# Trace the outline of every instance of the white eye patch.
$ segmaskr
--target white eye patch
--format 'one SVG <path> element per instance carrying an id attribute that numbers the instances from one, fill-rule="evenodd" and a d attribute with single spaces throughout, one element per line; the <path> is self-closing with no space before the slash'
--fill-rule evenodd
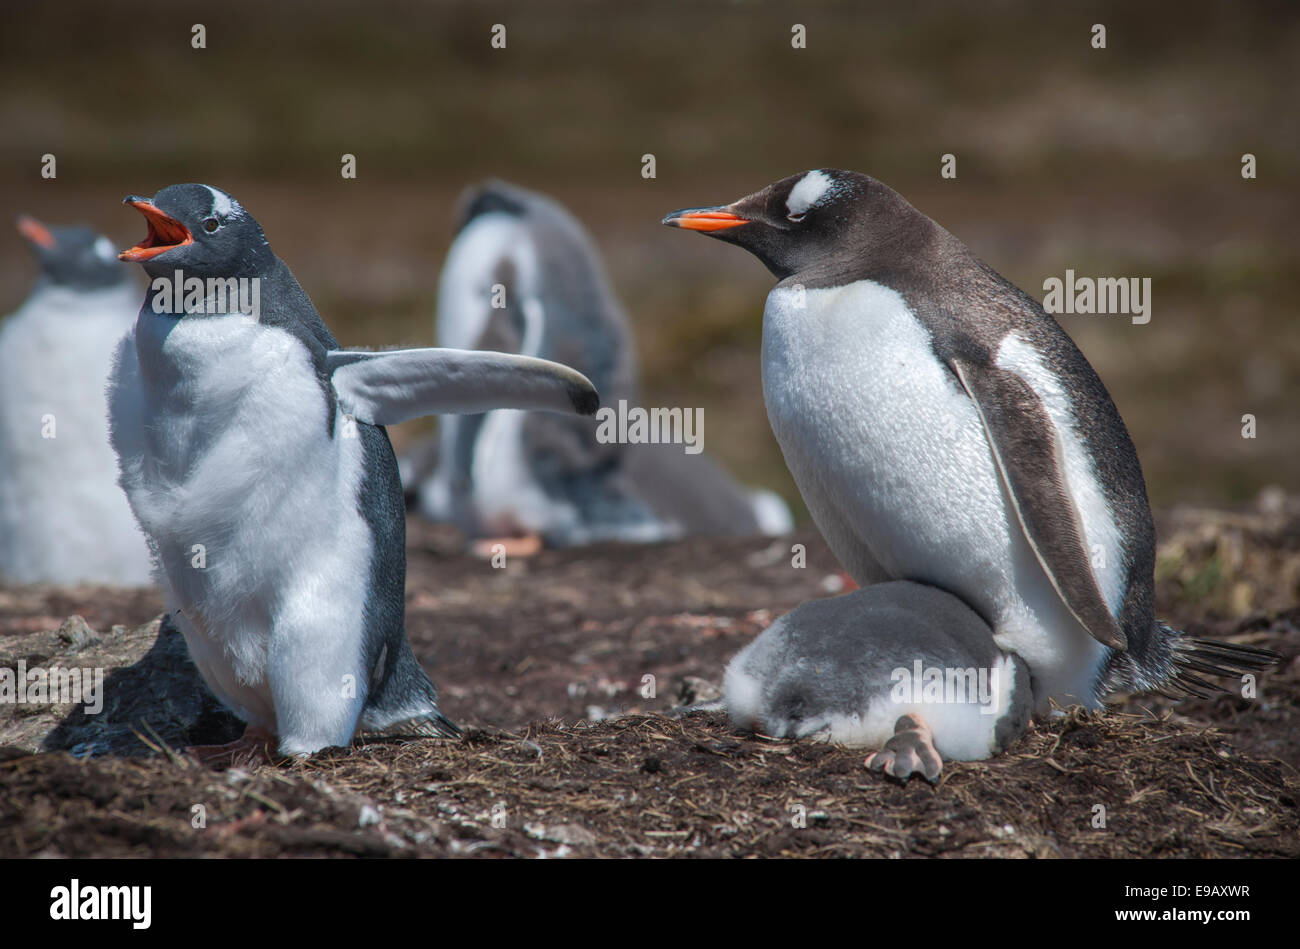
<path id="1" fill-rule="evenodd" d="M 791 191 L 786 203 L 788 214 L 793 215 L 801 215 L 818 202 L 830 188 L 833 183 L 831 178 L 820 170 L 808 172 L 799 180 Z"/>
<path id="2" fill-rule="evenodd" d="M 111 241 L 107 237 L 101 236 L 95 242 L 93 246 L 95 254 L 104 261 L 114 261 L 117 257 L 116 251 Z"/>
<path id="3" fill-rule="evenodd" d="M 219 218 L 226 219 L 239 213 L 242 209 L 230 196 L 219 190 L 205 185 L 214 198 L 211 208 L 211 213 Z"/>

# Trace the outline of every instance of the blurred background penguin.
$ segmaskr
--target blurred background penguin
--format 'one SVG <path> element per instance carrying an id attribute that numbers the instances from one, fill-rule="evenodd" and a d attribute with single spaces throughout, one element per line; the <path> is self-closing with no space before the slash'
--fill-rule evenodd
<path id="1" fill-rule="evenodd" d="M 404 484 L 425 517 L 454 523 L 486 549 L 499 542 L 520 553 L 535 549 L 540 540 L 559 547 L 603 541 L 654 542 L 690 535 L 780 534 L 793 529 L 788 507 L 771 491 L 748 491 L 696 446 L 674 441 L 628 443 L 610 439 L 613 415 L 640 402 L 633 334 L 592 242 L 572 214 L 550 198 L 495 180 L 471 189 L 462 200 L 462 222 L 441 273 L 438 301 L 438 344 L 452 348 L 493 349 L 560 361 L 583 372 L 596 385 L 611 421 L 506 410 L 480 415 L 441 418 L 438 441 L 418 448 L 404 463 Z M 673 407 L 673 419 L 689 421 L 705 413 L 688 407 Z M 685 434 L 685 422 L 655 434 L 670 438 Z"/>
<path id="2" fill-rule="evenodd" d="M 117 256 L 113 242 L 88 227 L 49 227 L 29 216 L 18 217 L 17 228 L 37 259 L 41 271 L 28 297 L 0 326 L 0 580 L 16 583 L 147 585 L 152 581 L 148 548 L 117 482 L 117 462 L 108 442 L 105 388 L 116 343 L 133 327 L 143 293 Z"/>

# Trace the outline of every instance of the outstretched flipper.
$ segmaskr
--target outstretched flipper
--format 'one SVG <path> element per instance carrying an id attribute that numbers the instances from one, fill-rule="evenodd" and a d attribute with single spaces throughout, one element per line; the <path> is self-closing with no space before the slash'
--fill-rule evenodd
<path id="1" fill-rule="evenodd" d="M 342 411 L 360 421 L 377 425 L 394 424 L 428 414 L 473 414 L 499 409 L 545 410 L 593 415 L 599 406 L 599 396 L 590 381 L 580 373 L 559 363 L 515 354 L 435 348 L 375 352 L 332 350 L 325 359 Z"/>
<path id="2" fill-rule="evenodd" d="M 1065 475 L 1061 437 L 1041 398 L 1024 379 L 1012 371 L 991 366 L 976 367 L 960 358 L 952 358 L 950 364 L 976 408 L 998 468 L 1030 545 L 1066 607 L 1097 641 L 1121 651 L 1127 647 L 1127 638 L 1105 601 L 1085 545 L 1083 527 Z"/>

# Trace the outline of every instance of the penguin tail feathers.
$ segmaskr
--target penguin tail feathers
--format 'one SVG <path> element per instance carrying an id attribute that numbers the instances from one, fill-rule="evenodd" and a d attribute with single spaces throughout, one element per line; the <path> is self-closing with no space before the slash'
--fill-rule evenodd
<path id="1" fill-rule="evenodd" d="M 431 713 L 421 717 L 411 719 L 390 727 L 386 733 L 391 735 L 414 735 L 455 739 L 461 736 L 463 730 L 439 711 L 435 710 Z"/>
<path id="2" fill-rule="evenodd" d="M 412 654 L 408 641 L 403 637 L 391 667 L 387 669 L 379 687 L 370 694 L 361 715 L 360 728 L 366 734 L 390 736 L 420 736 L 458 738 L 462 731 L 438 709 L 436 688 Z"/>
<path id="3" fill-rule="evenodd" d="M 462 730 L 435 707 L 428 711 L 399 716 L 391 720 L 370 714 L 364 717 L 361 724 L 361 730 L 365 735 L 391 737 L 434 737 L 456 739 L 461 736 Z"/>
<path id="4" fill-rule="evenodd" d="M 1269 650 L 1215 640 L 1191 637 L 1163 623 L 1156 622 L 1150 636 L 1138 639 L 1130 636 L 1130 649 L 1110 654 L 1097 698 L 1116 693 L 1155 693 L 1176 700 L 1190 697 L 1204 699 L 1220 694 L 1228 694 L 1230 690 L 1206 677 L 1219 677 L 1239 680 L 1241 676 L 1261 672 L 1276 664 L 1282 657 Z"/>
<path id="5" fill-rule="evenodd" d="M 1206 699 L 1229 690 L 1203 677 L 1213 676 L 1237 679 L 1244 675 L 1262 672 L 1276 664 L 1281 658 L 1279 654 L 1266 649 L 1214 640 L 1194 638 L 1177 633 L 1177 638 L 1173 640 L 1170 658 L 1172 673 L 1159 691 L 1171 698 L 1193 697 Z M 1174 631 L 1162 626 L 1162 630 Z"/>

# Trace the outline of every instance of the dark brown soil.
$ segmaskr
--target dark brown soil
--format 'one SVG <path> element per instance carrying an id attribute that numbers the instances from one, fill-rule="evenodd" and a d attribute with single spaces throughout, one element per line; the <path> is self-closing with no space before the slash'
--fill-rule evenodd
<path id="1" fill-rule="evenodd" d="M 1273 648 L 1285 657 L 1252 702 L 1232 696 L 1176 704 L 1147 696 L 1121 701 L 1104 715 L 1069 714 L 1038 725 L 1006 755 L 984 763 L 949 763 L 937 788 L 915 780 L 905 786 L 865 770 L 862 753 L 810 742 L 776 741 L 735 732 L 721 713 L 673 711 L 675 706 L 713 698 L 724 662 L 781 612 L 840 583 L 834 559 L 811 531 L 783 541 L 700 539 L 672 545 L 552 551 L 498 569 L 461 553 L 454 533 L 411 522 L 408 625 L 417 653 L 442 688 L 444 710 L 468 729 L 464 742 L 374 740 L 287 766 L 213 772 L 169 750 L 196 741 L 222 740 L 239 729 L 200 692 L 178 635 L 144 623 L 161 607 L 154 593 L 23 588 L 0 593 L 0 663 L 41 662 L 106 666 L 108 703 L 98 718 L 70 708 L 0 708 L 0 809 L 0 855 L 294 855 L 1105 856 L 1300 856 L 1300 685 L 1298 673 L 1300 522 L 1293 502 L 1271 500 L 1264 512 L 1178 511 L 1162 519 L 1159 597 L 1163 616 L 1195 632 Z M 84 615 L 97 637 L 70 623 L 53 633 L 70 612 Z M 790 566 L 794 543 L 806 545 L 807 567 Z M 645 676 L 654 676 L 655 697 L 643 698 Z M 29 754 L 39 747 L 96 752 Z"/>
<path id="2" fill-rule="evenodd" d="M 429 856 L 460 855 L 517 856 L 1070 856 L 1297 856 L 1296 786 L 1281 764 L 1244 757 L 1215 732 L 1121 714 L 1098 720 L 1080 713 L 1033 731 L 1010 754 L 989 762 L 951 766 L 937 789 L 916 780 L 903 787 L 865 771 L 861 754 L 817 743 L 789 743 L 736 735 L 716 714 L 693 713 L 680 721 L 641 713 L 601 725 L 540 723 L 515 732 L 471 731 L 464 742 L 377 743 L 280 768 L 212 772 L 182 758 L 76 760 L 65 754 L 21 756 L 0 763 L 8 806 L 0 820 L 0 846 L 6 854 L 82 856 Z M 1092 826 L 1097 805 L 1106 808 L 1106 828 Z M 193 826 L 200 811 L 207 826 Z"/>

